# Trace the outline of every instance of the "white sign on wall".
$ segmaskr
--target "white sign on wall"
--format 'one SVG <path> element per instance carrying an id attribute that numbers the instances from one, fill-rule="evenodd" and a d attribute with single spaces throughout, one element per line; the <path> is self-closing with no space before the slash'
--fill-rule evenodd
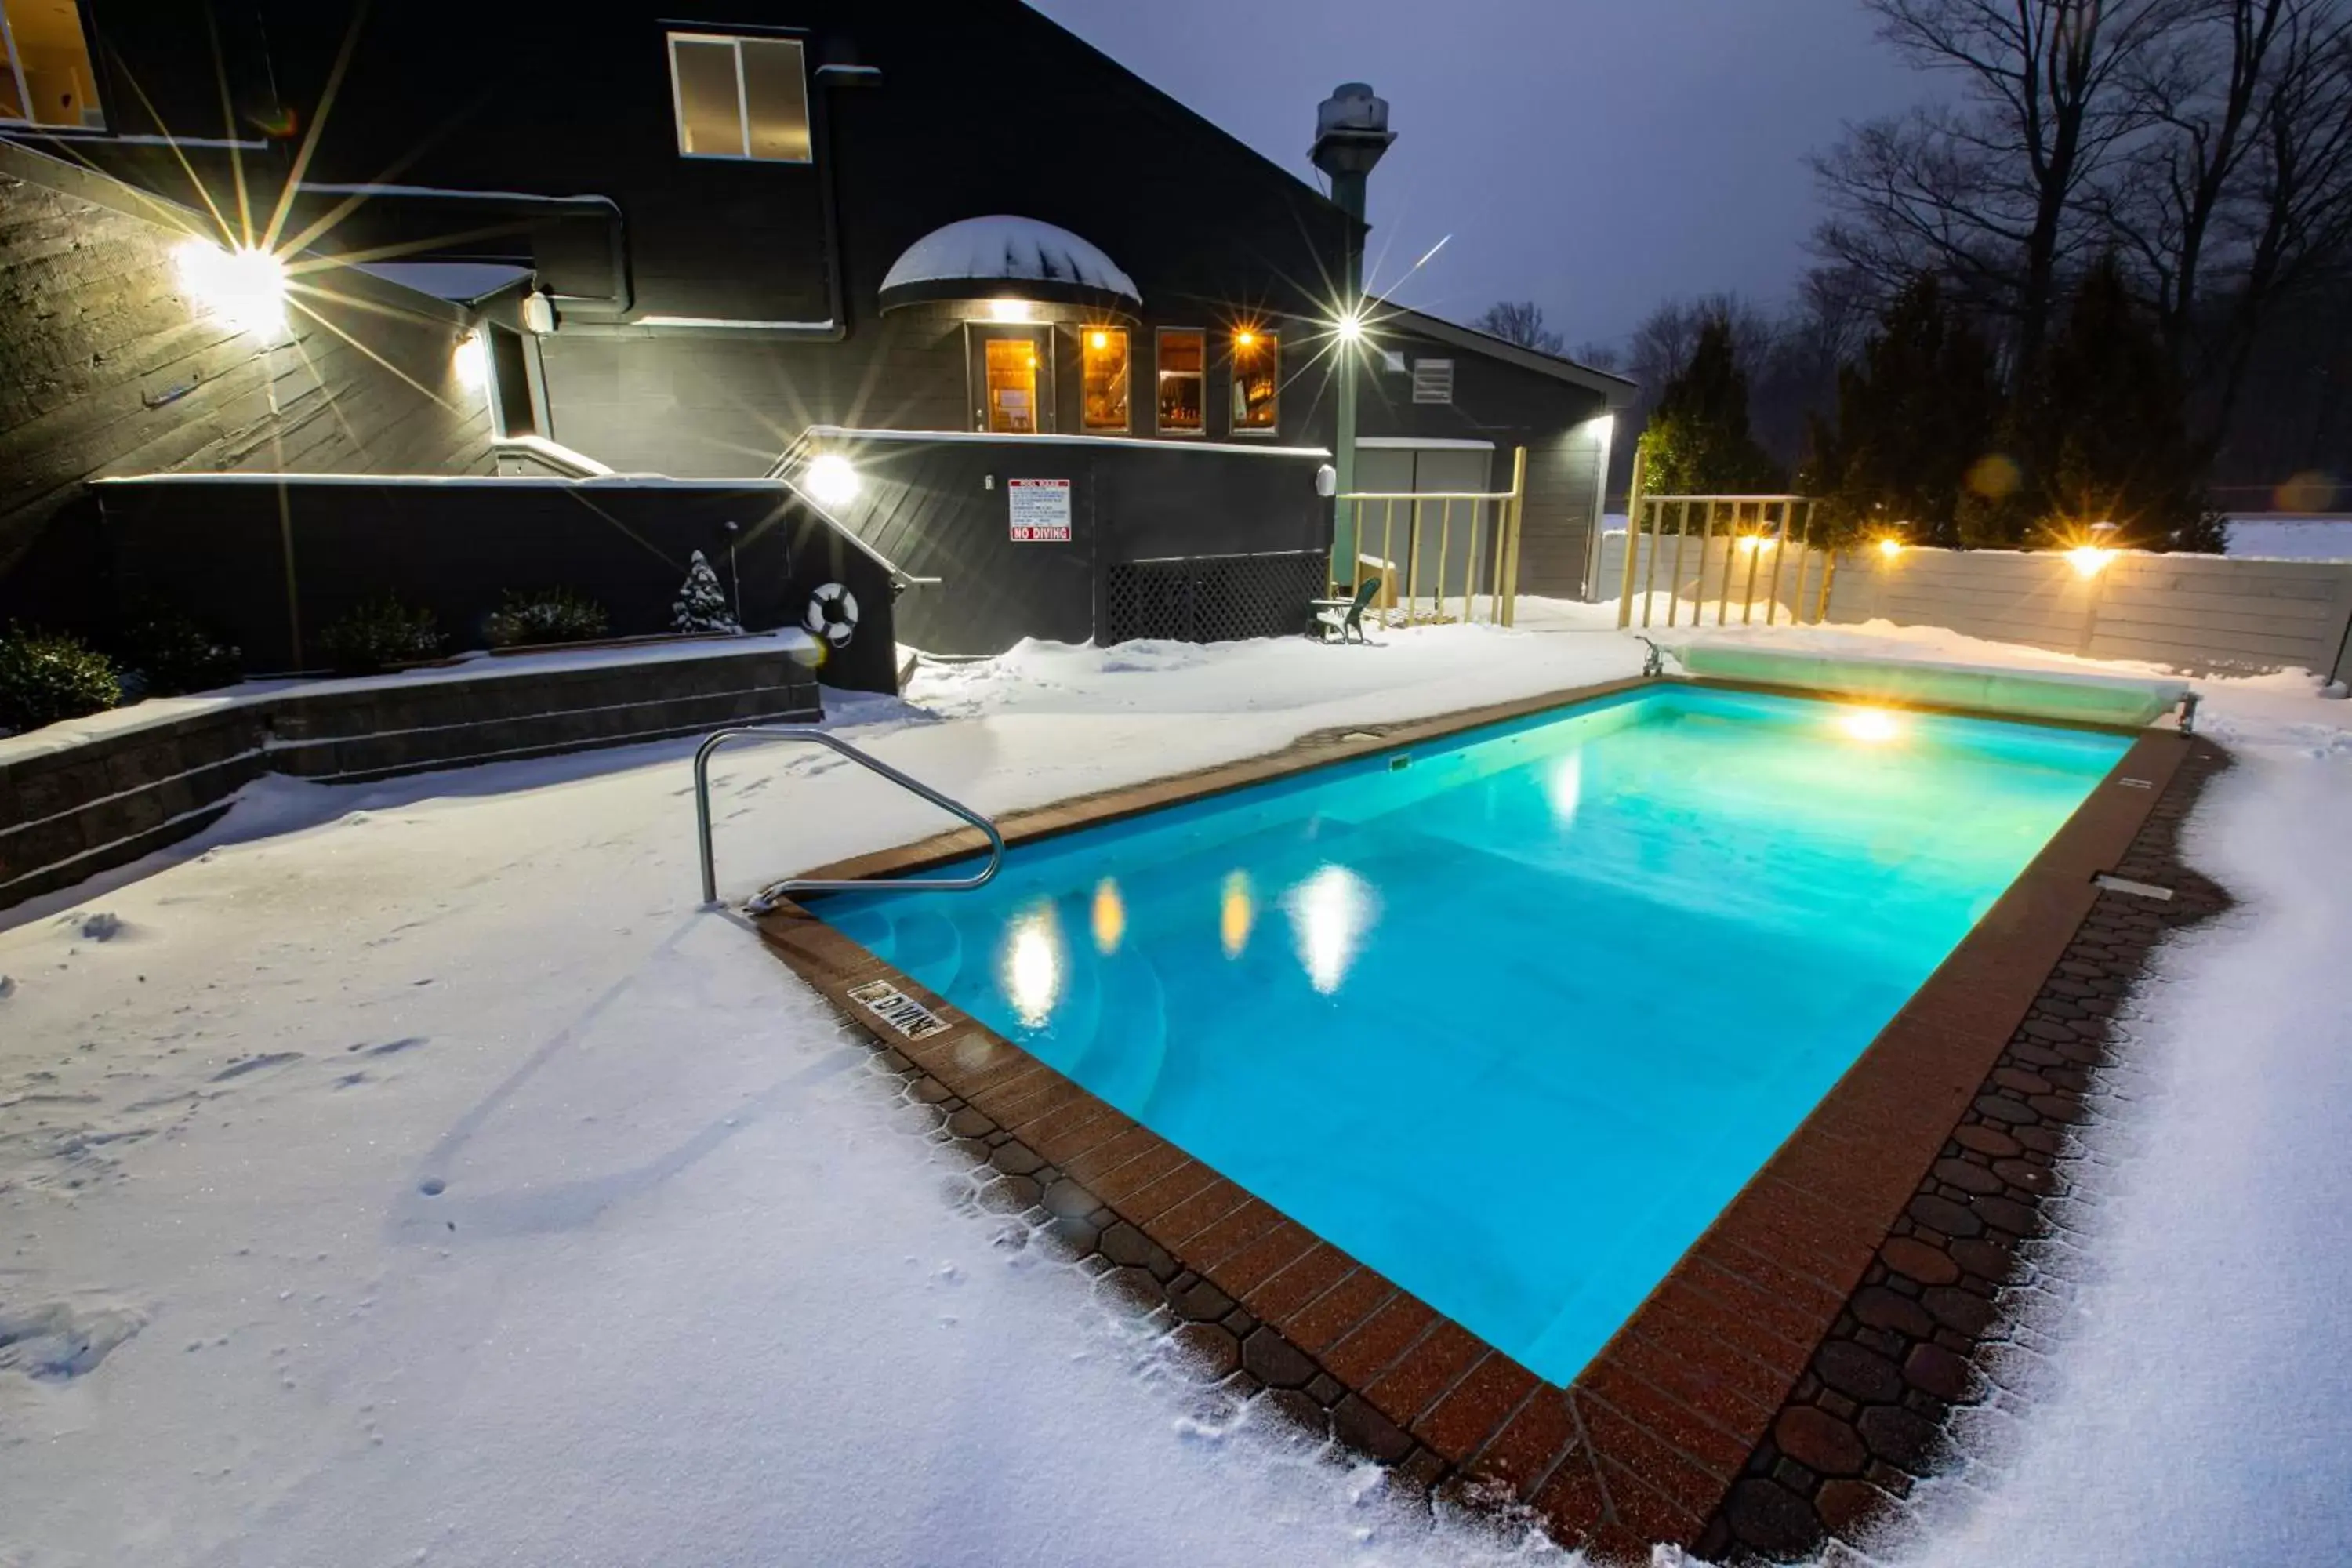
<path id="1" fill-rule="evenodd" d="M 1011 541 L 1018 542 L 1069 542 L 1072 538 L 1071 479 L 1011 479 L 1007 480 Z"/>

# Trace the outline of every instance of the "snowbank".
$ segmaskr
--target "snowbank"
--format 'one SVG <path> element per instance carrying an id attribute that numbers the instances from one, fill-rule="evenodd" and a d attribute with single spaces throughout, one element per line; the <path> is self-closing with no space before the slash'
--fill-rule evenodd
<path id="1" fill-rule="evenodd" d="M 2263 518 L 2231 518 L 2226 552 L 2229 556 L 2294 560 L 2352 561 L 2352 517 L 2314 517 L 2284 520 Z"/>

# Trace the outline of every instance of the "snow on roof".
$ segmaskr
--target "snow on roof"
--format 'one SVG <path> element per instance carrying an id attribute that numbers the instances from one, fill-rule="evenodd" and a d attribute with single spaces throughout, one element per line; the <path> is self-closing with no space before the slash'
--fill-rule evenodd
<path id="1" fill-rule="evenodd" d="M 931 232 L 908 247 L 890 268 L 882 284 L 883 292 L 917 284 L 969 279 L 1025 280 L 1072 284 L 1123 297 L 1140 305 L 1140 294 L 1131 279 L 1097 247 L 1061 227 L 1028 217 L 997 215 L 959 220 Z"/>
<path id="2" fill-rule="evenodd" d="M 418 261 L 386 261 L 352 264 L 358 269 L 399 286 L 454 302 L 469 303 L 530 274 L 529 268 L 518 266 L 481 262 Z"/>

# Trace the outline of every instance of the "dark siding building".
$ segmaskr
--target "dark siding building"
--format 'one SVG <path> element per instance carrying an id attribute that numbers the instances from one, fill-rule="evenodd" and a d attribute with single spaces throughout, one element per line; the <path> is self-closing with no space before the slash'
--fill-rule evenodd
<path id="1" fill-rule="evenodd" d="M 12 134 L 87 163 L 290 258 L 298 306 L 341 292 L 352 265 L 457 304 L 481 333 L 500 467 L 518 474 L 573 462 L 680 478 L 803 480 L 820 452 L 846 461 L 859 489 L 802 497 L 888 556 L 910 582 L 898 635 L 980 652 L 1029 632 L 1108 636 L 1112 578 L 1140 561 L 1287 557 L 1329 548 L 1331 507 L 1315 486 L 1334 438 L 1337 285 L 1358 226 L 1316 191 L 1014 1 L 648 0 L 558 21 L 541 10 L 425 0 L 366 8 L 315 0 L 82 0 L 87 82 Z M 1521 591 L 1573 595 L 1583 588 L 1616 379 L 1410 312 L 1380 311 L 1364 345 L 1364 484 L 1507 486 L 1514 447 L 1529 451 Z M 1002 547 L 1013 478 L 1067 479 L 1072 526 Z M 400 447 L 423 473 L 479 467 L 479 451 L 421 439 Z M 1024 574 L 1064 585 L 1033 603 Z"/>

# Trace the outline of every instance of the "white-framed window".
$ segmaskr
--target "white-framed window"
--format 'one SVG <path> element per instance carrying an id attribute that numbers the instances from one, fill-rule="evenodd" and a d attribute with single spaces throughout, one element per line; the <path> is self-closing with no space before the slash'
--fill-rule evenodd
<path id="1" fill-rule="evenodd" d="M 104 130 L 105 121 L 99 98 L 91 53 L 82 28 L 79 8 L 69 0 L 0 0 L 0 121 L 89 130 Z"/>
<path id="2" fill-rule="evenodd" d="M 1454 401 L 1454 362 L 1450 359 L 1420 358 L 1412 361 L 1412 400 L 1414 404 L 1446 405 Z"/>
<path id="3" fill-rule="evenodd" d="M 812 157 L 803 48 L 797 39 L 670 32 L 667 39 L 679 151 L 686 157 L 805 163 Z"/>

